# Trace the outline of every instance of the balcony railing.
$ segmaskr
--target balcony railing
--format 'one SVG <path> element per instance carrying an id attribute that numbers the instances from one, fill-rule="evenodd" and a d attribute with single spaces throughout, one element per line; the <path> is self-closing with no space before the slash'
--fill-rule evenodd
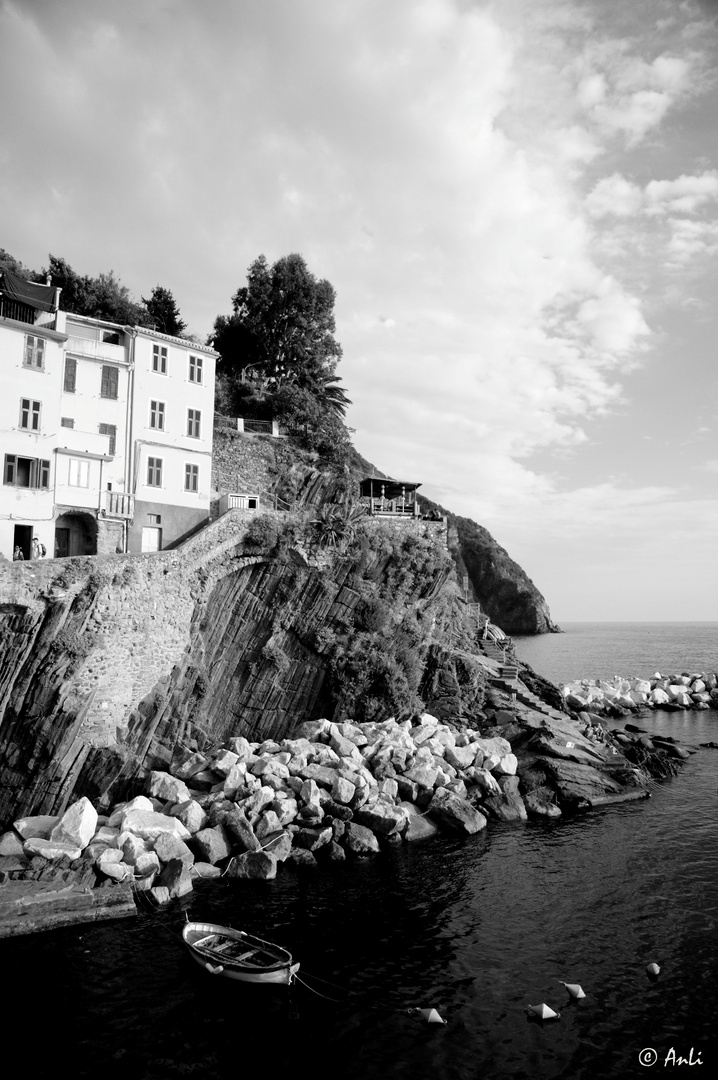
<path id="1" fill-rule="evenodd" d="M 134 508 L 135 496 L 128 493 L 121 492 L 105 491 L 104 509 L 107 517 L 126 519 L 134 519 Z"/>
<path id="2" fill-rule="evenodd" d="M 31 325 L 35 325 L 36 317 L 36 311 L 33 307 L 0 295 L 0 316 L 12 320 Z"/>

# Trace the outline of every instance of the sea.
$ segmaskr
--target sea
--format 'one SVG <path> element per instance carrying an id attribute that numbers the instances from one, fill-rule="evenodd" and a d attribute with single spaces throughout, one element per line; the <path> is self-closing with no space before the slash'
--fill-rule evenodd
<path id="1" fill-rule="evenodd" d="M 191 895 L 156 910 L 141 896 L 137 918 L 85 925 L 0 942 L 4 1057 L 25 1078 L 58 1076 L 160 1080 L 167 1078 L 327 1077 L 351 1080 L 498 1080 L 502 1078 L 608 1080 L 656 1075 L 709 1075 L 718 1062 L 718 750 L 700 745 L 718 741 L 718 711 L 641 714 L 634 722 L 696 749 L 675 778 L 652 785 L 650 798 L 553 821 L 490 824 L 482 834 L 464 839 L 439 838 L 387 849 L 375 858 L 280 874 L 274 882 L 200 881 Z M 565 634 L 516 642 L 519 655 L 554 680 L 717 669 L 718 624 L 592 624 L 566 625 Z M 283 944 L 302 965 L 292 987 L 247 987 L 207 973 L 189 958 L 179 937 L 185 918 L 230 924 Z M 545 1002 L 560 1016 L 539 1022 L 526 1009 Z M 580 984 L 586 997 L 572 1000 L 561 983 Z M 420 1010 L 435 1009 L 444 1023 L 429 1023 Z M 648 975 L 648 964 L 660 966 L 658 977 Z"/>

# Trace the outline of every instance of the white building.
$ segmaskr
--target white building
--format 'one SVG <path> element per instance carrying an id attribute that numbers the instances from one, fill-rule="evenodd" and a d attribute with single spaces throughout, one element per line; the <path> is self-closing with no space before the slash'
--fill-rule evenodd
<path id="1" fill-rule="evenodd" d="M 217 354 L 207 347 L 151 331 L 65 313 L 58 309 L 58 290 L 33 284 L 4 272 L 0 289 L 0 354 L 4 392 L 0 405 L 0 436 L 3 442 L 3 483 L 0 492 L 0 551 L 9 559 L 18 546 L 29 559 L 34 538 L 56 557 L 119 551 L 150 551 L 173 545 L 209 518 L 215 363 Z"/>

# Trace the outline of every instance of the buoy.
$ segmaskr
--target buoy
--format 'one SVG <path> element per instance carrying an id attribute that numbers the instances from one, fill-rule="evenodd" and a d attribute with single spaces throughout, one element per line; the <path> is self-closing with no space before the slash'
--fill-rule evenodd
<path id="1" fill-rule="evenodd" d="M 660 975 L 660 968 L 658 964 L 652 962 L 647 965 L 646 970 L 649 975 L 654 977 Z"/>
<path id="2" fill-rule="evenodd" d="M 223 965 L 213 965 L 208 962 L 207 961 L 204 965 L 207 971 L 214 975 L 222 974 L 223 970 Z"/>
<path id="3" fill-rule="evenodd" d="M 445 1024 L 448 1022 L 442 1018 L 435 1008 L 418 1008 L 413 1011 L 417 1012 L 429 1023 L 436 1023 Z"/>
<path id="4" fill-rule="evenodd" d="M 579 984 L 569 984 L 560 980 L 559 981 L 560 985 L 564 986 L 570 996 L 575 999 L 582 999 L 586 997 L 586 995 L 582 988 Z"/>
<path id="5" fill-rule="evenodd" d="M 525 1011 L 527 1015 L 535 1017 L 542 1020 L 553 1019 L 558 1019 L 561 1013 L 557 1013 L 546 1004 L 543 1003 L 538 1005 L 528 1005 Z"/>

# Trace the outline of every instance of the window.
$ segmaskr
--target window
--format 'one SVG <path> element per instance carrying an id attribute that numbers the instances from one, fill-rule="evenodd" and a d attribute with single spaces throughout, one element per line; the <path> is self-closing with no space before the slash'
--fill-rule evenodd
<path id="1" fill-rule="evenodd" d="M 201 357 L 190 355 L 189 360 L 189 381 L 194 383 L 201 384 L 203 381 L 203 358 Z"/>
<path id="2" fill-rule="evenodd" d="M 121 345 L 121 337 L 120 332 L 104 330 L 102 332 L 101 339 L 103 343 L 114 345 Z"/>
<path id="3" fill-rule="evenodd" d="M 194 438 L 200 438 L 200 426 L 201 414 L 200 410 L 188 409 L 187 426 L 187 435 Z"/>
<path id="4" fill-rule="evenodd" d="M 119 369 L 115 367 L 103 365 L 102 369 L 101 390 L 101 397 L 105 398 L 118 399 L 118 377 Z"/>
<path id="5" fill-rule="evenodd" d="M 167 374 L 167 363 L 168 351 L 167 347 L 154 344 L 153 348 L 152 371 L 162 374 Z"/>
<path id="6" fill-rule="evenodd" d="M 107 435 L 109 436 L 109 454 L 114 457 L 116 444 L 116 432 L 117 430 L 116 425 L 104 423 L 100 423 L 98 426 L 98 430 L 100 434 Z"/>
<path id="7" fill-rule="evenodd" d="M 185 482 L 184 487 L 185 491 L 194 492 L 198 492 L 198 486 L 199 466 L 195 464 L 191 464 L 187 463 L 185 466 Z"/>
<path id="8" fill-rule="evenodd" d="M 74 427 L 74 418 L 65 417 L 61 417 L 61 427 L 73 429 Z"/>
<path id="9" fill-rule="evenodd" d="M 64 384 L 63 388 L 65 392 L 71 393 L 75 393 L 76 387 L 77 360 L 71 357 L 66 357 L 65 361 L 64 378 Z"/>
<path id="10" fill-rule="evenodd" d="M 153 457 L 148 457 L 147 486 L 162 487 L 162 459 Z"/>
<path id="11" fill-rule="evenodd" d="M 25 430 L 40 431 L 40 419 L 41 403 L 30 399 L 21 399 L 20 422 L 19 427 Z"/>
<path id="12" fill-rule="evenodd" d="M 50 461 L 34 459 L 5 454 L 3 484 L 19 487 L 49 489 L 50 469 Z"/>
<path id="13" fill-rule="evenodd" d="M 165 403 L 158 401 L 150 400 L 150 428 L 158 430 L 164 430 L 165 426 Z"/>
<path id="14" fill-rule="evenodd" d="M 27 335 L 25 339 L 24 366 L 44 370 L 45 339 L 31 335 Z"/>
<path id="15" fill-rule="evenodd" d="M 89 460 L 69 458 L 68 481 L 68 486 L 89 487 L 89 468 L 90 464 Z"/>
<path id="16" fill-rule="evenodd" d="M 157 526 L 161 525 L 161 515 L 157 514 L 147 513 L 147 519 L 149 526 Z"/>

